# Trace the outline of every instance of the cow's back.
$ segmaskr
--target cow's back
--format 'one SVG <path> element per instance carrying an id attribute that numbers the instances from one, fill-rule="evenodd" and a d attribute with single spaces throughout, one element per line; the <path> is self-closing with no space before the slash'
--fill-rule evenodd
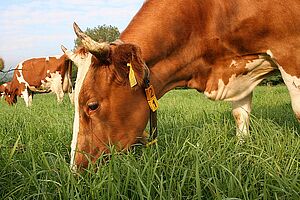
<path id="1" fill-rule="evenodd" d="M 232 47 L 237 52 L 241 54 L 248 53 L 246 54 L 257 53 L 258 48 L 260 51 L 271 49 L 276 54 L 280 52 L 284 48 L 289 48 L 291 43 L 300 43 L 300 2 L 291 0 L 286 1 L 274 0 L 249 1 L 247 0 L 235 1 L 231 0 L 229 1 L 219 1 L 219 13 L 215 15 L 214 23 L 216 24 L 215 28 L 215 32 L 217 32 L 221 39 L 227 41 L 228 46 Z"/>
<path id="2" fill-rule="evenodd" d="M 65 60 L 60 58 L 61 57 L 47 57 L 45 58 L 35 58 L 27 60 L 19 64 L 18 68 L 21 69 L 17 74 L 19 76 L 23 76 L 24 80 L 31 86 L 39 87 L 41 84 L 41 80 L 45 80 L 45 78 L 56 71 L 60 71 L 62 70 L 64 66 Z"/>

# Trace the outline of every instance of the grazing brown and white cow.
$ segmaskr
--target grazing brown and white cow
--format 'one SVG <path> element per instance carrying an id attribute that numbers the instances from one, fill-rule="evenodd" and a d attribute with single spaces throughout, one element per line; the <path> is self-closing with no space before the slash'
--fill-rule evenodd
<path id="1" fill-rule="evenodd" d="M 292 106 L 298 121 L 300 118 L 300 1 L 264 0 L 257 1 L 237 0 L 147 0 L 125 30 L 121 33 L 119 42 L 111 44 L 95 42 L 86 35 L 74 24 L 75 32 L 85 46 L 93 56 L 81 87 L 78 99 L 78 119 L 74 123 L 79 123 L 79 130 L 77 135 L 73 135 L 73 142 L 72 152 L 71 165 L 86 167 L 89 160 L 94 161 L 103 153 L 109 153 L 109 146 L 114 145 L 120 150 L 129 149 L 143 134 L 148 118 L 150 110 L 145 94 L 145 89 L 148 85 L 148 78 L 155 89 L 156 98 L 160 98 L 168 91 L 176 87 L 190 87 L 204 93 L 211 100 L 223 100 L 232 102 L 233 113 L 237 126 L 237 136 L 241 142 L 249 135 L 249 117 L 251 109 L 252 92 L 255 86 L 274 70 L 279 69 L 291 96 Z"/>
<path id="2" fill-rule="evenodd" d="M 11 83 L 10 89 L 7 95 L 6 100 L 10 105 L 17 102 L 17 96 L 23 96 L 26 106 L 31 106 L 32 102 L 32 97 L 33 93 L 46 93 L 51 92 L 55 93 L 57 97 L 57 101 L 60 102 L 63 100 L 64 93 L 69 93 L 72 102 L 72 91 L 71 72 L 72 64 L 66 55 L 62 54 L 64 55 L 50 57 L 32 58 L 24 61 L 18 64 L 15 70 Z"/>

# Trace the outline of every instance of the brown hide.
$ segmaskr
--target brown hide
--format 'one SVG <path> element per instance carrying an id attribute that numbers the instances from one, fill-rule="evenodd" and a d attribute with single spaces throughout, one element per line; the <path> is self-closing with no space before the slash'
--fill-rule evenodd
<path id="1" fill-rule="evenodd" d="M 147 0 L 120 37 L 123 42 L 131 45 L 132 49 L 141 49 L 142 56 L 137 60 L 144 60 L 150 70 L 150 78 L 158 97 L 162 97 L 167 91 L 179 86 L 187 86 L 202 92 L 211 92 L 218 89 L 220 79 L 226 86 L 233 75 L 246 75 L 250 71 L 245 65 L 261 56 L 270 57 L 266 52 L 272 52 L 275 57 L 269 69 L 256 78 L 260 80 L 280 64 L 289 75 L 300 77 L 300 11 L 300 1 L 289 0 L 285 1 L 279 0 L 262 0 L 258 1 L 240 0 Z M 79 98 L 79 107 L 80 123 L 77 149 L 80 153 L 76 153 L 75 160 L 76 165 L 87 166 L 86 153 L 94 162 L 102 152 L 109 152 L 108 145 L 115 145 L 120 149 L 127 149 L 140 138 L 147 123 L 149 108 L 146 102 L 144 92 L 142 87 L 132 90 L 128 84 L 120 84 L 119 77 L 123 80 L 127 73 L 125 64 L 129 61 L 127 56 L 123 58 L 115 55 L 125 46 L 111 46 L 110 53 L 107 63 L 103 65 L 103 58 L 98 54 L 94 54 L 93 62 L 82 86 Z M 137 62 L 135 66 L 138 79 L 143 76 L 144 66 L 143 62 Z M 229 68 L 234 59 L 237 63 L 235 68 Z"/>

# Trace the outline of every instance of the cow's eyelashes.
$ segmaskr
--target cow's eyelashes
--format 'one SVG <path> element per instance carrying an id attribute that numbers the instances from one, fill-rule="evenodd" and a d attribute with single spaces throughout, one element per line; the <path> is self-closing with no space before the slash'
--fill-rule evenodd
<path id="1" fill-rule="evenodd" d="M 97 110 L 99 107 L 99 103 L 97 102 L 91 102 L 87 104 L 88 108 L 89 108 L 89 112 L 91 112 Z"/>

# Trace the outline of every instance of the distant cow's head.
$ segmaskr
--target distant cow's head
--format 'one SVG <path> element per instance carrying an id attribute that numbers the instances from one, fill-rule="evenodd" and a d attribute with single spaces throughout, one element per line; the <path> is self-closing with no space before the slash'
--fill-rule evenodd
<path id="1" fill-rule="evenodd" d="M 2 94 L 3 96 L 4 94 L 6 102 L 10 105 L 12 105 L 16 103 L 17 101 L 17 97 L 16 95 L 17 91 L 11 91 L 11 82 L 8 82 L 0 86 L 2 88 L 0 89 Z"/>
<path id="2" fill-rule="evenodd" d="M 93 56 L 86 59 L 90 59 L 90 64 L 78 95 L 78 121 L 73 123 L 79 123 L 79 130 L 77 138 L 77 146 L 75 156 L 75 164 L 84 167 L 88 164 L 88 159 L 94 161 L 103 153 L 109 153 L 110 146 L 113 145 L 119 150 L 127 150 L 141 138 L 147 122 L 149 110 L 144 91 L 145 83 L 149 70 L 141 58 L 141 50 L 136 46 L 132 44 L 120 44 L 110 45 L 106 43 L 98 43 L 94 41 L 86 35 L 74 23 L 75 32 L 81 40 L 83 44 Z M 132 87 L 129 79 L 129 73 L 133 77 L 132 70 L 137 83 Z"/>
<path id="3" fill-rule="evenodd" d="M 15 91 L 7 90 L 5 94 L 5 100 L 9 105 L 13 105 L 13 104 L 17 103 L 17 94 L 16 96 L 17 91 Z"/>

